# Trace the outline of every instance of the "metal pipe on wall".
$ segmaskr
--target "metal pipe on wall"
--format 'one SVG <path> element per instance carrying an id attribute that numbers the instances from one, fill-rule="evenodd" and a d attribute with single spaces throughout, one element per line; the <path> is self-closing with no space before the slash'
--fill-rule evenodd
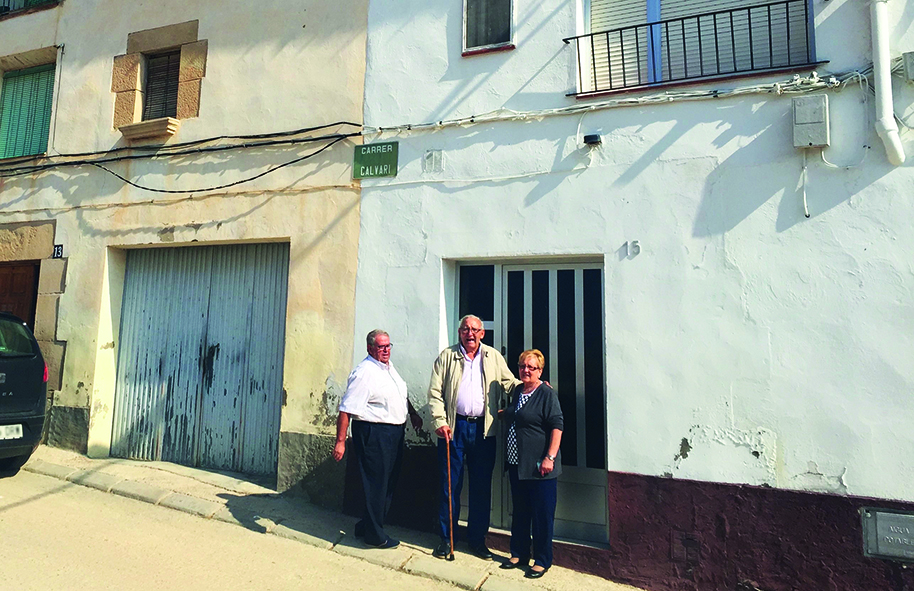
<path id="1" fill-rule="evenodd" d="M 905 153 L 900 139 L 898 127 L 895 121 L 891 80 L 891 68 L 889 46 L 887 0 L 873 0 L 870 5 L 873 49 L 874 77 L 877 116 L 875 126 L 877 133 L 885 146 L 889 162 L 897 167 L 905 162 Z"/>

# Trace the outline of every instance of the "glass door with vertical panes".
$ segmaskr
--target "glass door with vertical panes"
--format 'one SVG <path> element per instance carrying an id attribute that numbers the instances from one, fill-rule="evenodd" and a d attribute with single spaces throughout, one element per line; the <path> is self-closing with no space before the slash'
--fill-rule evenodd
<path id="1" fill-rule="evenodd" d="M 562 441 L 563 475 L 559 478 L 555 538 L 604 544 L 608 539 L 606 456 L 607 445 L 604 358 L 603 270 L 600 263 L 589 264 L 461 265 L 458 279 L 460 316 L 473 313 L 483 319 L 486 330 L 485 342 L 502 351 L 512 370 L 516 370 L 518 356 L 525 349 L 538 348 L 547 359 L 543 377 L 558 393 L 563 410 L 565 427 Z M 509 528 L 511 516 L 510 492 L 506 477 L 499 468 L 494 478 L 492 523 L 494 527 Z M 503 466 L 501 438 L 497 466 Z"/>

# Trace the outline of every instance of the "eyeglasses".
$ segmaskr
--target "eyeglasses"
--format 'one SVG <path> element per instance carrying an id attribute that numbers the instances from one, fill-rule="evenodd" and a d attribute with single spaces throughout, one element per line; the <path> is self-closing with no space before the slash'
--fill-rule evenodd
<path id="1" fill-rule="evenodd" d="M 523 364 L 519 364 L 518 367 L 519 370 L 525 370 L 525 369 L 532 372 L 535 371 L 541 370 L 543 368 Z"/>
<path id="2" fill-rule="evenodd" d="M 467 333 L 478 334 L 482 333 L 484 329 L 482 328 L 475 328 L 466 326 L 459 328 L 459 332 L 463 333 Z"/>
<path id="3" fill-rule="evenodd" d="M 392 349 L 393 345 L 392 342 L 391 344 L 383 345 L 374 345 L 375 348 L 380 351 L 388 351 Z"/>

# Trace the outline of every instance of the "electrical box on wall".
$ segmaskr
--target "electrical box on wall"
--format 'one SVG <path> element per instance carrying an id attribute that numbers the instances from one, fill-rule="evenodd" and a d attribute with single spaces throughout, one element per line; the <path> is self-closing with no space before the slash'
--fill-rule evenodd
<path id="1" fill-rule="evenodd" d="M 798 97 L 793 99 L 793 124 L 794 146 L 798 148 L 825 147 L 830 145 L 828 98 L 824 93 L 810 96 Z"/>

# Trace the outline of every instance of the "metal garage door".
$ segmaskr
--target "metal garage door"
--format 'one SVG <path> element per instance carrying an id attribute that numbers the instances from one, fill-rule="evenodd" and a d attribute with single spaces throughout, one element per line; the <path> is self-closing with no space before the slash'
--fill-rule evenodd
<path id="1" fill-rule="evenodd" d="M 139 250 L 128 252 L 121 320 L 112 455 L 128 458 L 170 461 L 181 464 L 256 474 L 271 474 L 276 472 L 281 402 L 289 249 L 285 243 Z"/>

